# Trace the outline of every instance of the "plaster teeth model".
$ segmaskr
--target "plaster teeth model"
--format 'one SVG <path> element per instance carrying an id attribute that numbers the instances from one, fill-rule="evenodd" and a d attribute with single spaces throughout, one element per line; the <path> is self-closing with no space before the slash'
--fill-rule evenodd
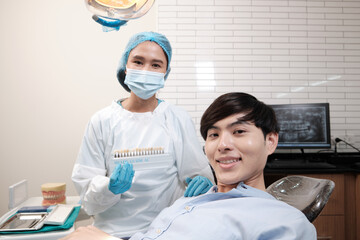
<path id="1" fill-rule="evenodd" d="M 41 189 L 43 197 L 42 205 L 44 206 L 60 204 L 65 204 L 66 202 L 66 198 L 65 194 L 66 188 L 66 184 L 64 183 L 46 183 L 41 185 Z"/>

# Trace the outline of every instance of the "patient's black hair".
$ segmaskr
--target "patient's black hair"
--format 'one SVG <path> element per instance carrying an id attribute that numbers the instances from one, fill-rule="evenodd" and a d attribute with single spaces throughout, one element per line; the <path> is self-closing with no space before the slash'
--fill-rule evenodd
<path id="1" fill-rule="evenodd" d="M 277 133 L 279 132 L 279 128 L 277 122 L 275 113 L 271 106 L 267 105 L 259 100 L 253 96 L 249 94 L 240 92 L 232 92 L 223 95 L 214 100 L 214 101 L 207 109 L 203 115 L 201 119 L 200 131 L 202 136 L 205 141 L 206 139 L 208 130 L 217 122 L 230 116 L 235 114 L 244 113 L 245 115 L 241 120 L 253 123 L 257 127 L 261 129 L 265 138 L 267 134 L 272 132 Z"/>

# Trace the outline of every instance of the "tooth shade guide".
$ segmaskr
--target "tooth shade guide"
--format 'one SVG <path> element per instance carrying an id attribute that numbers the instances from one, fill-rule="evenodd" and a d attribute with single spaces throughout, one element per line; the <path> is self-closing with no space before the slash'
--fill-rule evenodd
<path id="1" fill-rule="evenodd" d="M 152 147 L 150 148 L 140 148 L 130 149 L 118 150 L 114 152 L 114 158 L 120 158 L 138 156 L 144 156 L 151 155 L 164 154 L 164 148 L 162 147 Z"/>
<path id="2" fill-rule="evenodd" d="M 148 170 L 156 168 L 170 168 L 174 163 L 173 159 L 171 155 L 166 153 L 162 153 L 164 154 L 154 154 L 139 156 L 128 157 L 114 158 L 113 160 L 109 161 L 109 169 L 108 174 L 110 175 L 114 170 L 116 166 L 116 165 L 121 164 L 121 165 L 127 163 L 133 164 L 133 168 L 135 171 L 142 170 Z"/>

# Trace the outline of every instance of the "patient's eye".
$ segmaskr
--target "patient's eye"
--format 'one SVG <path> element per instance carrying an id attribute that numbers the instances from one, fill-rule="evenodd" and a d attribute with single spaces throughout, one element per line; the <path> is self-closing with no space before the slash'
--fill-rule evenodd
<path id="1" fill-rule="evenodd" d="M 217 137 L 219 135 L 216 133 L 211 133 L 213 134 L 209 134 L 208 137 Z"/>
<path id="2" fill-rule="evenodd" d="M 246 131 L 242 129 L 236 129 L 235 131 L 234 129 L 234 134 L 235 134 L 239 135 L 245 133 Z"/>
<path id="3" fill-rule="evenodd" d="M 207 136 L 207 138 L 214 138 L 218 137 L 218 133 L 212 130 L 209 130 Z"/>

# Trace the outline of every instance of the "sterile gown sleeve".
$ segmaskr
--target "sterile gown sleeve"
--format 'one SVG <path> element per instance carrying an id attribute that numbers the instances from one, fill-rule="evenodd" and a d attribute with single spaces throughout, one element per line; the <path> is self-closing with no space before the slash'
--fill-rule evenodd
<path id="1" fill-rule="evenodd" d="M 103 128 L 101 122 L 95 114 L 90 121 L 85 132 L 85 133 L 76 163 L 73 169 L 72 176 L 72 180 L 79 194 L 85 211 L 91 216 L 104 211 L 111 207 L 119 201 L 121 194 L 115 195 L 108 189 L 109 179 L 106 175 L 105 156 L 105 149 L 104 138 L 106 138 L 106 131 L 108 130 Z"/>
<path id="2" fill-rule="evenodd" d="M 207 177 L 214 184 L 214 178 L 208 161 L 203 151 L 197 136 L 195 127 L 193 122 L 189 114 L 185 111 L 179 108 L 176 113 L 171 115 L 177 119 L 173 119 L 173 128 L 176 128 L 173 132 L 177 134 L 173 137 L 175 145 L 176 164 L 177 164 L 179 180 L 185 185 L 185 181 L 187 177 L 192 178 L 196 176 L 202 176 Z"/>

